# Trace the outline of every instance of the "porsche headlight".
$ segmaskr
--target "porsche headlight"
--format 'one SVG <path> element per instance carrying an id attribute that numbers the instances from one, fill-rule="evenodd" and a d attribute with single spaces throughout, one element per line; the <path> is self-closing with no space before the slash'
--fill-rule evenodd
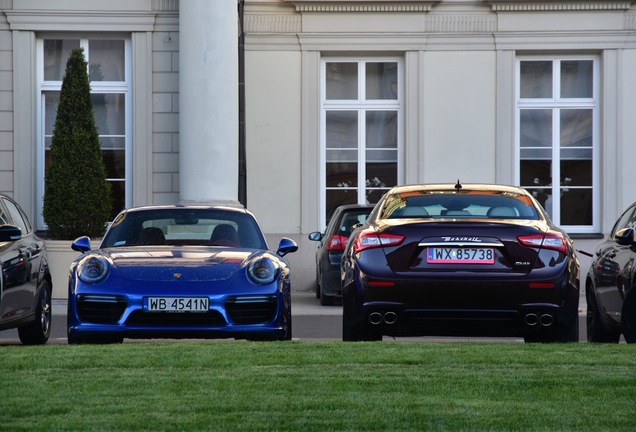
<path id="1" fill-rule="evenodd" d="M 104 257 L 96 255 L 88 255 L 79 262 L 77 269 L 78 276 L 83 282 L 93 284 L 97 283 L 105 279 L 109 272 L 109 262 Z"/>
<path id="2" fill-rule="evenodd" d="M 247 271 L 249 276 L 252 281 L 258 284 L 267 284 L 273 282 L 278 277 L 278 273 L 280 270 L 278 263 L 267 257 L 262 257 L 249 263 Z"/>

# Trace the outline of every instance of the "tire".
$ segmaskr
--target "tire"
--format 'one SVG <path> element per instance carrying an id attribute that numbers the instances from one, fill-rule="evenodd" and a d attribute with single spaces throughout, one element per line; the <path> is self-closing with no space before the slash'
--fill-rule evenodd
<path id="1" fill-rule="evenodd" d="M 323 288 L 326 284 L 326 283 L 321 276 L 319 287 L 320 292 L 318 297 L 322 306 L 331 306 L 336 305 L 339 303 L 339 299 L 337 296 L 333 295 L 327 295 L 323 292 Z"/>
<path id="2" fill-rule="evenodd" d="M 632 288 L 626 295 L 621 314 L 621 323 L 623 335 L 627 343 L 636 343 L 636 288 Z"/>
<path id="3" fill-rule="evenodd" d="M 50 285 L 47 281 L 43 281 L 40 287 L 40 292 L 36 308 L 34 321 L 27 325 L 18 328 L 18 332 L 19 338 L 24 345 L 39 345 L 44 344 L 49 340 L 51 329 L 52 310 L 51 297 L 51 289 Z"/>
<path id="4" fill-rule="evenodd" d="M 587 341 L 591 343 L 618 343 L 620 338 L 620 333 L 615 331 L 608 330 L 603 323 L 593 292 L 588 291 L 586 296 L 587 300 L 586 327 L 587 329 Z"/>
<path id="5" fill-rule="evenodd" d="M 320 297 L 319 295 L 320 300 L 320 304 L 323 306 L 331 306 L 335 304 L 336 302 L 335 296 L 332 296 L 326 295 L 322 292 L 322 288 L 320 288 Z"/>

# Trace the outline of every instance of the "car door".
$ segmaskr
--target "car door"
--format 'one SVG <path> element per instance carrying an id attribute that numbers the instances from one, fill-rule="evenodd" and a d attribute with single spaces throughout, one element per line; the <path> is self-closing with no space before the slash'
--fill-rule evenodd
<path id="1" fill-rule="evenodd" d="M 0 201 L 0 206 L 4 223 L 14 225 L 20 228 L 22 233 L 22 238 L 15 241 L 0 243 L 0 262 L 2 266 L 2 291 L 0 295 L 0 321 L 11 321 L 31 312 L 34 306 L 41 259 L 41 251 L 43 246 L 41 240 L 35 238 L 30 225 L 24 214 L 13 201 L 3 197 Z"/>
<path id="2" fill-rule="evenodd" d="M 625 293 L 631 283 L 635 255 L 631 246 L 617 243 L 616 238 L 618 233 L 628 228 L 636 229 L 636 206 L 631 205 L 618 220 L 606 241 L 597 249 L 594 264 L 596 271 L 596 295 L 599 311 L 618 324 L 620 324 L 620 317 Z"/>

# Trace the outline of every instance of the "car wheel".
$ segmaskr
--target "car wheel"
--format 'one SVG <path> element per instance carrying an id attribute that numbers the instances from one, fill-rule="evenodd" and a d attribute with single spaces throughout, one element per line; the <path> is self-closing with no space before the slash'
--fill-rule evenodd
<path id="1" fill-rule="evenodd" d="M 323 306 L 331 306 L 335 304 L 335 297 L 333 296 L 325 295 L 321 289 L 320 298 L 320 304 Z"/>
<path id="2" fill-rule="evenodd" d="M 606 328 L 601 318 L 601 315 L 595 298 L 592 292 L 587 292 L 587 310 L 586 317 L 587 339 L 588 342 L 601 343 L 618 343 L 620 338 L 620 333 L 611 331 Z"/>
<path id="3" fill-rule="evenodd" d="M 24 345 L 34 345 L 45 344 L 49 338 L 51 330 L 52 309 L 51 302 L 51 289 L 48 282 L 44 281 L 41 286 L 40 293 L 36 309 L 35 318 L 33 322 L 25 326 L 18 328 L 18 332 L 19 338 Z"/>
<path id="4" fill-rule="evenodd" d="M 319 272 L 317 270 L 316 279 L 315 290 L 315 294 L 316 298 L 320 299 L 321 297 L 321 292 L 320 277 L 321 277 Z"/>
<path id="5" fill-rule="evenodd" d="M 333 296 L 325 295 L 323 292 L 323 288 L 326 284 L 323 278 L 322 274 L 318 276 L 317 290 L 317 295 L 316 295 L 320 300 L 320 304 L 323 306 L 327 306 L 334 305 L 335 303 L 335 297 Z"/>
<path id="6" fill-rule="evenodd" d="M 636 343 L 636 292 L 633 287 L 627 294 L 623 306 L 621 316 L 621 323 L 623 335 L 627 343 Z"/>

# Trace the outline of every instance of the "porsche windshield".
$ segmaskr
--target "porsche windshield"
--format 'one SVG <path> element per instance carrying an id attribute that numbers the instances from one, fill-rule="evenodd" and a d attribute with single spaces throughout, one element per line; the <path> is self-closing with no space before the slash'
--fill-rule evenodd
<path id="1" fill-rule="evenodd" d="M 114 247 L 160 245 L 191 245 L 236 247 L 260 249 L 267 249 L 265 240 L 254 218 L 250 215 L 245 213 L 215 209 L 199 209 L 172 208 L 162 209 L 136 210 L 122 213 L 116 218 L 104 239 L 101 247 Z"/>

